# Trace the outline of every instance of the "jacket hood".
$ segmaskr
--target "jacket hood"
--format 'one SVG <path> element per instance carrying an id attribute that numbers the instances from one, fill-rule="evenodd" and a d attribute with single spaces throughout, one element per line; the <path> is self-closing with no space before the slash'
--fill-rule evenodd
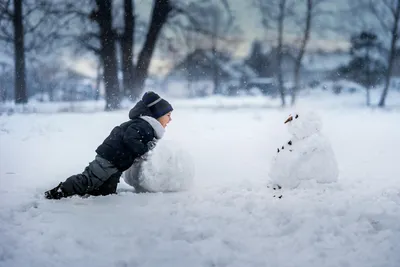
<path id="1" fill-rule="evenodd" d="M 153 117 L 152 113 L 142 100 L 138 101 L 135 106 L 130 110 L 129 115 L 129 119 L 133 119 L 138 118 L 142 116 L 146 116 Z"/>
<path id="2" fill-rule="evenodd" d="M 161 139 L 163 136 L 165 132 L 165 130 L 164 128 L 159 121 L 152 117 L 148 116 L 141 116 L 140 118 L 144 120 L 149 123 L 154 130 L 155 134 L 157 139 Z"/>

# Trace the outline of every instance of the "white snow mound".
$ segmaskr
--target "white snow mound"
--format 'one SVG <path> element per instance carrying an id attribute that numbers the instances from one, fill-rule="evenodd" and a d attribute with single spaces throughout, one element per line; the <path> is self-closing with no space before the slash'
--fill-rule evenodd
<path id="1" fill-rule="evenodd" d="M 147 154 L 144 161 L 135 164 L 129 169 L 125 173 L 124 179 L 126 183 L 136 188 L 137 184 L 146 191 L 153 192 L 166 192 L 183 191 L 189 189 L 193 183 L 195 172 L 194 162 L 189 152 L 183 148 L 178 143 L 168 140 L 161 140 L 157 142 L 156 147 L 149 152 Z"/>

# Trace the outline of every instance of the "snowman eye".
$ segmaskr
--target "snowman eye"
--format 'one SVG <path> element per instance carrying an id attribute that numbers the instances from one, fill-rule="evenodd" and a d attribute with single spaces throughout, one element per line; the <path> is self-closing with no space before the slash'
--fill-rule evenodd
<path id="1" fill-rule="evenodd" d="M 296 114 L 295 119 L 297 119 L 299 117 L 298 114 Z"/>

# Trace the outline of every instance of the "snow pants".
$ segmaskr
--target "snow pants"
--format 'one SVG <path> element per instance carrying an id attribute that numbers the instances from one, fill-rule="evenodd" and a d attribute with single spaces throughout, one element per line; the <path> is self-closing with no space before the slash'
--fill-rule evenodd
<path id="1" fill-rule="evenodd" d="M 73 195 L 77 194 L 82 196 L 86 194 L 93 195 L 106 195 L 116 193 L 117 186 L 119 182 L 122 172 L 117 169 L 114 165 L 105 159 L 97 155 L 93 161 L 89 163 L 89 164 L 81 174 L 74 175 L 68 178 L 62 185 L 62 190 L 68 195 Z"/>

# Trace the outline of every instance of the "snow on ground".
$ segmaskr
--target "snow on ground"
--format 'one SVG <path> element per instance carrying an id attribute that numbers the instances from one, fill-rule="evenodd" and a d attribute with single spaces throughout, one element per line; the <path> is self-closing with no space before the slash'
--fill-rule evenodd
<path id="1" fill-rule="evenodd" d="M 323 133 L 330 139 L 339 164 L 340 174 L 338 183 L 329 185 L 310 184 L 291 191 L 283 191 L 283 199 L 273 198 L 274 191 L 268 187 L 268 168 L 277 147 L 286 141 L 289 135 L 283 123 L 292 109 L 283 109 L 237 101 L 240 108 L 222 108 L 221 104 L 234 100 L 208 99 L 201 108 L 190 108 L 191 104 L 201 101 L 180 100 L 176 102 L 173 119 L 164 138 L 180 142 L 192 155 L 196 167 L 195 184 L 189 191 L 176 193 L 136 194 L 121 180 L 118 195 L 111 196 L 82 198 L 76 197 L 55 201 L 43 200 L 42 193 L 70 175 L 80 172 L 94 156 L 94 150 L 114 126 L 126 120 L 128 110 L 113 112 L 27 114 L 1 115 L 0 123 L 0 266 L 203 266 L 325 266 L 400 267 L 400 165 L 398 161 L 400 144 L 400 113 L 398 109 L 368 109 L 362 106 L 362 100 L 343 102 L 336 100 L 303 100 L 301 106 L 315 109 L 323 119 Z M 334 108 L 333 101 L 343 104 Z"/>

